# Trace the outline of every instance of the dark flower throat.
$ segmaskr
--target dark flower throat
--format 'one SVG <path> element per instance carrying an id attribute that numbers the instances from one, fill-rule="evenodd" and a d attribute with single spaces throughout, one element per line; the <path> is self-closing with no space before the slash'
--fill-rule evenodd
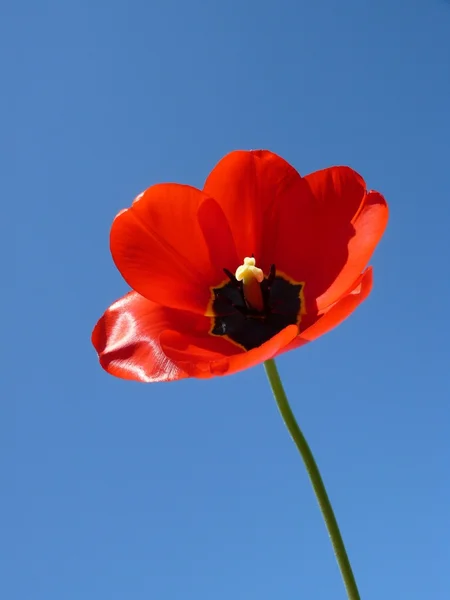
<path id="1" fill-rule="evenodd" d="M 243 282 L 238 280 L 228 269 L 223 270 L 230 280 L 218 288 L 213 288 L 214 297 L 212 306 L 214 311 L 213 324 L 211 334 L 219 336 L 225 336 L 246 350 L 250 350 L 259 346 L 273 337 L 288 325 L 297 324 L 301 308 L 301 292 L 304 285 L 292 283 L 282 276 L 277 274 L 273 264 L 268 275 L 260 284 L 263 303 L 263 310 L 255 310 L 245 299 Z"/>

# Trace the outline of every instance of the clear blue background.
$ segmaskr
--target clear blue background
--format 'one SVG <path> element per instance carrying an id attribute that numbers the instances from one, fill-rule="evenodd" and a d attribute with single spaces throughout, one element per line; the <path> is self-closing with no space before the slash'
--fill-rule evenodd
<path id="1" fill-rule="evenodd" d="M 338 516 L 364 600 L 448 600 L 450 593 L 449 301 L 450 3 L 443 0 L 201 1 L 5 1 L 0 8 L 0 45 L 2 60 L 1 128 L 3 293 L 2 298 L 1 530 L 0 593 L 5 600 L 283 599 L 344 600 L 345 593 L 306 474 L 279 417 L 261 366 L 233 377 L 145 386 L 113 379 L 101 370 L 89 341 L 92 327 L 105 308 L 127 290 L 109 255 L 108 234 L 113 216 L 144 188 L 159 181 L 178 181 L 200 186 L 218 159 L 232 149 L 270 148 L 305 173 L 334 164 L 349 164 L 363 174 L 369 186 L 382 191 L 390 202 L 391 224 L 374 257 L 375 283 L 373 294 L 347 322 L 324 338 L 278 360 L 296 414 L 314 448 Z"/>

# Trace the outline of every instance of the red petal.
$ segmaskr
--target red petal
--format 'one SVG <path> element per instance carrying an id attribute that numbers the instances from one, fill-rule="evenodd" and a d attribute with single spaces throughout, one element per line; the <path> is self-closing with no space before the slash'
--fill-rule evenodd
<path id="1" fill-rule="evenodd" d="M 285 161 L 275 154 L 264 150 L 259 151 L 235 151 L 224 157 L 216 166 L 207 179 L 204 188 L 204 192 L 216 200 L 224 212 L 227 219 L 231 226 L 239 262 L 235 265 L 229 265 L 228 268 L 233 271 L 240 265 L 244 257 L 254 255 L 258 265 L 265 270 L 269 269 L 271 263 L 265 264 L 264 247 L 264 238 L 270 235 L 271 227 L 271 215 L 280 187 L 283 187 L 285 180 L 294 177 L 299 177 L 295 170 Z"/>
<path id="2" fill-rule="evenodd" d="M 318 309 L 322 310 L 338 300 L 352 284 L 356 277 L 367 265 L 386 228 L 388 220 L 388 209 L 387 204 L 383 196 L 377 192 L 371 191 L 366 194 L 358 212 L 351 223 L 354 229 L 354 235 L 348 242 L 348 257 L 345 265 L 331 286 L 317 300 Z"/>
<path id="3" fill-rule="evenodd" d="M 207 228 L 209 210 L 207 206 L 202 213 L 203 224 L 199 224 L 198 213 L 207 197 L 200 191 L 192 187 L 173 184 L 162 184 L 151 187 L 135 200 L 132 206 L 118 215 L 112 225 L 110 243 L 114 262 L 128 284 L 142 296 L 161 305 L 204 314 L 210 299 L 210 286 L 224 280 L 223 265 L 210 261 L 214 251 L 210 244 L 228 248 L 230 239 L 227 231 L 218 226 L 214 236 L 205 237 L 203 229 Z M 235 256 L 231 247 L 231 257 Z"/>
<path id="4" fill-rule="evenodd" d="M 369 267 L 353 284 L 349 292 L 337 302 L 326 310 L 323 315 L 319 317 L 317 321 L 300 334 L 296 339 L 292 341 L 284 351 L 291 350 L 314 340 L 323 335 L 334 328 L 342 322 L 367 298 L 371 291 L 373 282 L 372 273 L 372 268 Z"/>
<path id="5" fill-rule="evenodd" d="M 337 300 L 345 293 L 367 264 L 386 227 L 388 215 L 387 206 L 383 197 L 375 192 L 366 193 L 364 180 L 354 171 L 347 167 L 334 167 L 308 175 L 303 179 L 293 177 L 280 193 L 273 219 L 275 231 L 272 246 L 273 261 L 279 269 L 296 281 L 305 281 L 304 292 L 309 312 L 317 307 L 320 311 Z"/>
<path id="6" fill-rule="evenodd" d="M 111 374 L 124 379 L 146 382 L 171 381 L 187 377 L 186 373 L 181 369 L 163 353 L 159 341 L 161 331 L 168 327 L 173 329 L 177 313 L 161 307 L 147 300 L 135 292 L 131 292 L 110 306 L 98 322 L 92 333 L 92 342 L 99 356 L 100 363 L 105 370 Z"/>
<path id="7" fill-rule="evenodd" d="M 216 200 L 208 198 L 201 205 L 198 211 L 198 221 L 209 250 L 209 255 L 210 261 L 216 270 L 215 272 L 218 279 L 212 283 L 217 284 L 224 279 L 223 268 L 233 269 L 242 262 L 239 258 L 236 252 L 232 230 L 230 225 L 223 210 Z"/>
<path id="8" fill-rule="evenodd" d="M 200 317 L 180 311 L 165 308 L 147 300 L 135 292 L 131 292 L 110 306 L 95 327 L 92 336 L 92 342 L 98 354 L 101 365 L 107 372 L 120 378 L 145 382 L 171 381 L 188 377 L 196 377 L 205 378 L 233 373 L 256 365 L 274 356 L 298 335 L 298 328 L 293 325 L 283 330 L 266 343 L 250 352 L 246 352 L 225 338 L 209 335 L 210 320 L 206 317 Z"/>
<path id="9" fill-rule="evenodd" d="M 181 334 L 176 331 L 165 331 L 161 337 L 161 345 L 165 354 L 182 367 L 191 377 L 208 378 L 220 375 L 229 375 L 250 368 L 271 358 L 282 351 L 298 334 L 298 328 L 294 325 L 290 325 L 259 347 L 247 352 L 223 338 L 205 337 L 192 337 Z"/>
<path id="10" fill-rule="evenodd" d="M 307 182 L 321 211 L 319 227 L 316 268 L 317 277 L 311 278 L 309 285 L 314 287 L 314 295 L 318 298 L 317 303 L 319 311 L 338 300 L 349 288 L 366 266 L 385 230 L 388 219 L 388 211 L 386 202 L 382 196 L 376 192 L 366 193 L 366 184 L 360 175 L 348 167 L 333 167 L 305 176 Z M 305 287 L 305 293 L 311 293 L 307 290 L 308 282 Z"/>

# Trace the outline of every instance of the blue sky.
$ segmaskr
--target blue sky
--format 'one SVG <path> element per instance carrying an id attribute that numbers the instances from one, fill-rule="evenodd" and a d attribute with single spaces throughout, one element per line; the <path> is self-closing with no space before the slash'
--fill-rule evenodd
<path id="1" fill-rule="evenodd" d="M 0 589 L 6 600 L 241 599 L 345 600 L 345 593 L 306 474 L 275 408 L 262 367 L 221 379 L 148 385 L 123 382 L 104 374 L 90 345 L 90 331 L 105 307 L 128 290 L 108 255 L 108 232 L 113 216 L 147 186 L 160 181 L 176 181 L 199 186 L 219 158 L 233 149 L 268 148 L 283 156 L 303 174 L 334 164 L 348 164 L 363 174 L 369 186 L 383 192 L 391 205 L 389 228 L 373 259 L 376 280 L 372 295 L 345 324 L 316 342 L 280 358 L 279 366 L 292 406 L 314 450 L 333 501 L 364 600 L 447 600 L 450 594 L 449 363 L 449 276 L 450 4 L 444 0 L 238 1 L 14 1 L 0 6 L 0 36 L 4 92 L 1 96 L 4 223 L 1 247 L 15 259 L 4 266 L 1 432 L 0 466 L 2 471 Z"/>

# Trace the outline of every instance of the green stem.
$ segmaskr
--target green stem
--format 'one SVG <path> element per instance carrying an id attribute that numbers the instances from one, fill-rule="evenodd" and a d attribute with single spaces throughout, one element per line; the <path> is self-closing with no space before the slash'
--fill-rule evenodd
<path id="1" fill-rule="evenodd" d="M 329 534 L 335 555 L 342 576 L 349 600 L 360 600 L 360 596 L 334 512 L 317 465 L 309 446 L 301 430 L 298 425 L 291 409 L 274 360 L 266 360 L 264 365 L 269 382 L 282 417 L 290 434 L 300 453 L 306 468 Z"/>

